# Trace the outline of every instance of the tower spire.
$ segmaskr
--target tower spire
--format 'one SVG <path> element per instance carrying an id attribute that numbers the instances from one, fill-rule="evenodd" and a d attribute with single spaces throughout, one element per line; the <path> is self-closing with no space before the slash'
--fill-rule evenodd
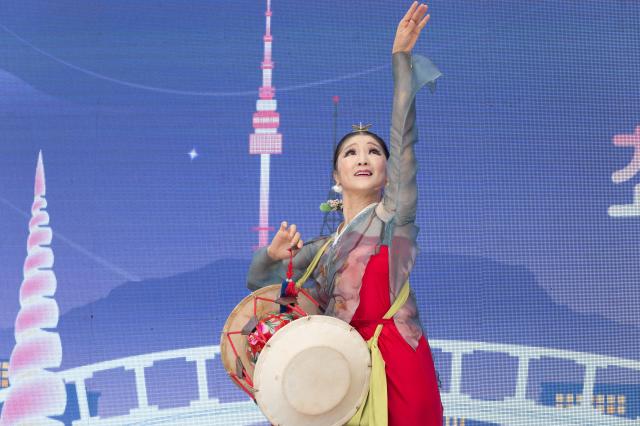
<path id="1" fill-rule="evenodd" d="M 282 154 L 282 135 L 278 133 L 279 121 L 279 115 L 275 98 L 275 89 L 272 85 L 272 74 L 274 67 L 272 59 L 272 44 L 273 38 L 271 34 L 271 0 L 267 0 L 267 8 L 265 13 L 266 23 L 265 35 L 263 36 L 264 48 L 263 60 L 261 64 L 262 74 L 262 84 L 259 90 L 259 98 L 256 103 L 256 111 L 253 115 L 253 125 L 254 131 L 250 136 L 250 142 L 249 153 L 255 155 L 260 155 L 260 184 L 259 225 L 254 228 L 258 233 L 258 248 L 266 246 L 268 242 L 269 231 L 274 229 L 269 224 L 269 191 L 270 169 L 270 154 Z"/>

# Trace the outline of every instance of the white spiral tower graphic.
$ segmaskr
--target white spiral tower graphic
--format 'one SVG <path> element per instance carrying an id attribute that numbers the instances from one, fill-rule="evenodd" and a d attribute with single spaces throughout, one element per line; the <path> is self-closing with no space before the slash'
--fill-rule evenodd
<path id="1" fill-rule="evenodd" d="M 53 270 L 54 256 L 50 246 L 53 234 L 49 224 L 49 216 L 46 210 L 47 203 L 45 197 L 45 177 L 41 151 L 38 157 L 35 181 L 34 200 L 31 211 L 32 217 L 29 223 L 29 235 L 27 243 L 27 255 L 23 268 L 24 277 L 20 290 L 20 309 L 15 322 L 15 334 L 16 344 L 11 355 L 9 367 L 9 393 L 3 407 L 0 425 L 4 426 L 23 425 L 60 425 L 64 423 L 48 417 L 63 414 L 66 406 L 66 391 L 64 381 L 49 369 L 59 368 L 62 360 L 62 347 L 60 337 L 54 329 L 58 326 L 59 308 L 53 297 L 57 286 L 57 281 Z"/>

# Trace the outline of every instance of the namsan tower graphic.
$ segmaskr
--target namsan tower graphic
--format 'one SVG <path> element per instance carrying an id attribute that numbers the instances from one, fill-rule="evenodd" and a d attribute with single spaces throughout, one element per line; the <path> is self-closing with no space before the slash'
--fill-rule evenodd
<path id="1" fill-rule="evenodd" d="M 264 56 L 261 64 L 262 74 L 262 85 L 259 90 L 259 98 L 256 103 L 256 111 L 253 115 L 253 125 L 254 131 L 250 136 L 250 154 L 260 155 L 260 190 L 259 225 L 253 229 L 258 231 L 258 243 L 256 248 L 265 247 L 268 243 L 269 231 L 273 229 L 269 224 L 269 206 L 270 154 L 282 154 L 282 135 L 278 133 L 279 121 L 279 114 L 276 110 L 275 89 L 272 85 L 272 74 L 274 66 L 272 59 L 272 37 L 270 28 L 271 24 L 271 0 L 267 0 L 266 21 L 266 31 L 263 38 L 264 44 Z"/>

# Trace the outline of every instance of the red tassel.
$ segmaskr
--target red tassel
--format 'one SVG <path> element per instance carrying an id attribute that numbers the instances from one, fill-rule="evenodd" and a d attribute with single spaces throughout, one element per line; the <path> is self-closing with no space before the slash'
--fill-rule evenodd
<path id="1" fill-rule="evenodd" d="M 288 266 L 287 275 L 287 279 L 290 280 L 292 279 L 293 275 L 293 250 L 291 249 L 289 249 L 290 257 L 290 261 Z"/>
<path id="2" fill-rule="evenodd" d="M 298 293 L 298 289 L 296 287 L 296 283 L 289 279 L 286 287 L 285 292 L 287 296 L 296 297 L 297 297 Z"/>

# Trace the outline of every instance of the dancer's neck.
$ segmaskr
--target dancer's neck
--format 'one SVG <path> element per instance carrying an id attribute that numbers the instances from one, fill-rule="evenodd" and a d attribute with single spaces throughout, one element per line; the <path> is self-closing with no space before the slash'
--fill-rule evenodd
<path id="1" fill-rule="evenodd" d="M 365 208 L 371 204 L 381 201 L 379 193 L 358 194 L 344 193 L 343 196 L 343 212 L 344 220 L 343 225 L 338 229 L 340 230 L 349 223 Z"/>

